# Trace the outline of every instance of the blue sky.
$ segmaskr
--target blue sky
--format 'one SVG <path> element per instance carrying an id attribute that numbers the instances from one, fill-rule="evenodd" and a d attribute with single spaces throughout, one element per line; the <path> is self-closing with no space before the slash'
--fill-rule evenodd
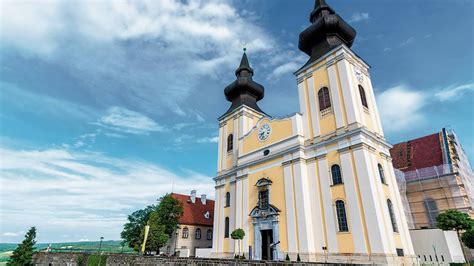
<path id="1" fill-rule="evenodd" d="M 158 1 L 1 1 L 0 46 L 0 147 L 1 203 L 0 242 L 19 242 L 29 226 L 37 225 L 39 242 L 109 239 L 118 239 L 127 214 L 154 202 L 158 196 L 171 190 L 187 194 L 192 189 L 213 196 L 213 178 L 216 170 L 217 146 L 217 119 L 229 106 L 223 95 L 223 88 L 232 81 L 244 47 L 248 48 L 249 59 L 255 71 L 255 80 L 266 87 L 266 95 L 259 105 L 264 111 L 277 117 L 299 111 L 294 73 L 306 60 L 306 56 L 297 49 L 298 35 L 309 23 L 308 18 L 314 4 L 311 0 L 233 1 L 162 0 Z M 474 69 L 474 5 L 470 0 L 392 1 L 369 0 L 347 1 L 328 0 L 329 4 L 358 31 L 353 50 L 372 66 L 371 73 L 387 140 L 394 143 L 436 132 L 448 125 L 455 130 L 472 162 L 473 157 Z"/>

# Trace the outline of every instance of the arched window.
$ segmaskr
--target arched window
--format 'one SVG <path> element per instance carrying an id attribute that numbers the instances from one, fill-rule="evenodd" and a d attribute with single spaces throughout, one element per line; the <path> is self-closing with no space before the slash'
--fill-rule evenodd
<path id="1" fill-rule="evenodd" d="M 230 194 L 228 191 L 225 196 L 225 207 L 230 207 Z"/>
<path id="2" fill-rule="evenodd" d="M 429 226 L 433 228 L 436 227 L 436 219 L 439 213 L 438 211 L 437 204 L 435 200 L 431 198 L 427 198 L 424 202 L 424 206 L 426 211 L 429 224 Z"/>
<path id="3" fill-rule="evenodd" d="M 320 111 L 324 110 L 330 107 L 331 107 L 331 103 L 330 99 L 329 90 L 327 87 L 322 87 L 318 92 L 319 107 Z"/>
<path id="4" fill-rule="evenodd" d="M 227 139 L 227 150 L 228 152 L 233 150 L 233 134 L 230 134 Z"/>
<path id="5" fill-rule="evenodd" d="M 201 239 L 201 229 L 199 228 L 197 228 L 195 232 L 195 239 Z"/>
<path id="6" fill-rule="evenodd" d="M 387 199 L 387 205 L 391 221 L 393 230 L 394 232 L 398 232 L 398 227 L 396 221 L 392 203 L 390 199 Z"/>
<path id="7" fill-rule="evenodd" d="M 189 234 L 189 230 L 186 226 L 184 229 L 183 227 L 182 234 L 182 238 L 186 238 L 184 239 L 188 238 Z"/>
<path id="8" fill-rule="evenodd" d="M 365 92 L 364 88 L 360 85 L 357 87 L 359 87 L 359 91 L 361 99 L 362 105 L 367 108 L 368 108 L 368 105 Z"/>
<path id="9" fill-rule="evenodd" d="M 337 200 L 335 203 L 336 207 L 336 211 L 338 223 L 338 226 L 339 232 L 349 232 L 348 227 L 346 215 L 345 206 L 344 201 L 340 200 Z"/>
<path id="10" fill-rule="evenodd" d="M 229 217 L 225 217 L 225 225 L 224 238 L 228 238 L 229 236 Z"/>
<path id="11" fill-rule="evenodd" d="M 332 181 L 333 179 L 333 185 L 341 184 L 343 183 L 342 178 L 340 167 L 340 166 L 336 164 L 331 167 Z"/>
<path id="12" fill-rule="evenodd" d="M 207 231 L 207 240 L 212 240 L 212 231 L 213 230 L 209 229 Z"/>
<path id="13" fill-rule="evenodd" d="M 378 164 L 378 168 L 379 174 L 380 179 L 383 184 L 386 184 L 385 175 L 384 177 L 384 172 L 383 168 L 381 164 Z"/>

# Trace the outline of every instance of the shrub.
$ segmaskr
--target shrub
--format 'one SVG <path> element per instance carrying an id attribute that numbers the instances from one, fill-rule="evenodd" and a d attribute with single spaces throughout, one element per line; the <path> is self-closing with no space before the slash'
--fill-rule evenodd
<path id="1" fill-rule="evenodd" d="M 285 259 L 286 261 L 290 261 L 290 258 L 288 254 L 286 254 L 286 258 Z"/>
<path id="2" fill-rule="evenodd" d="M 300 256 L 301 255 L 297 254 L 297 262 L 301 262 Z"/>
<path id="3" fill-rule="evenodd" d="M 92 254 L 94 255 L 90 255 L 87 261 L 87 266 L 106 266 L 107 255 Z"/>

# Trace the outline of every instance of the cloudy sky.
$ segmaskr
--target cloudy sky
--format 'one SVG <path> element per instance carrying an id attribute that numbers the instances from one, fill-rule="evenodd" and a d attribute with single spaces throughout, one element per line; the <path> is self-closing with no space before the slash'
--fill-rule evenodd
<path id="1" fill-rule="evenodd" d="M 260 106 L 266 112 L 276 117 L 298 111 L 296 83 L 293 73 L 308 59 L 297 48 L 298 33 L 308 25 L 308 17 L 313 5 L 312 0 L 232 0 L 54 1 L 2 0 L 0 4 L 0 178 L 0 242 L 19 242 L 30 225 L 38 226 L 38 242 L 96 240 L 103 236 L 107 239 L 118 239 L 126 215 L 139 208 L 154 203 L 158 196 L 170 191 L 186 193 L 195 188 L 200 194 L 213 194 L 212 178 L 215 174 L 217 151 L 217 119 L 229 106 L 223 95 L 223 88 L 235 78 L 233 72 L 238 65 L 243 47 L 247 47 L 256 80 L 266 87 L 266 95 Z M 433 133 L 446 126 L 455 129 L 472 162 L 473 154 L 474 59 L 473 2 L 469 0 L 391 1 L 370 0 L 344 1 L 328 0 L 334 9 L 355 27 L 358 33 L 353 50 L 372 66 L 371 72 L 387 139 L 392 143 Z"/>

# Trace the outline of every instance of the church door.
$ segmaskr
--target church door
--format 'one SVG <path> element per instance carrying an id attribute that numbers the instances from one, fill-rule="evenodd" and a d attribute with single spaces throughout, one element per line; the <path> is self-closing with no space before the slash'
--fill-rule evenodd
<path id="1" fill-rule="evenodd" d="M 273 242 L 273 231 L 271 230 L 261 230 L 262 240 L 261 245 L 262 251 L 262 255 L 261 259 L 264 260 L 272 260 L 273 258 L 273 253 L 271 248 L 270 247 L 270 246 Z"/>

